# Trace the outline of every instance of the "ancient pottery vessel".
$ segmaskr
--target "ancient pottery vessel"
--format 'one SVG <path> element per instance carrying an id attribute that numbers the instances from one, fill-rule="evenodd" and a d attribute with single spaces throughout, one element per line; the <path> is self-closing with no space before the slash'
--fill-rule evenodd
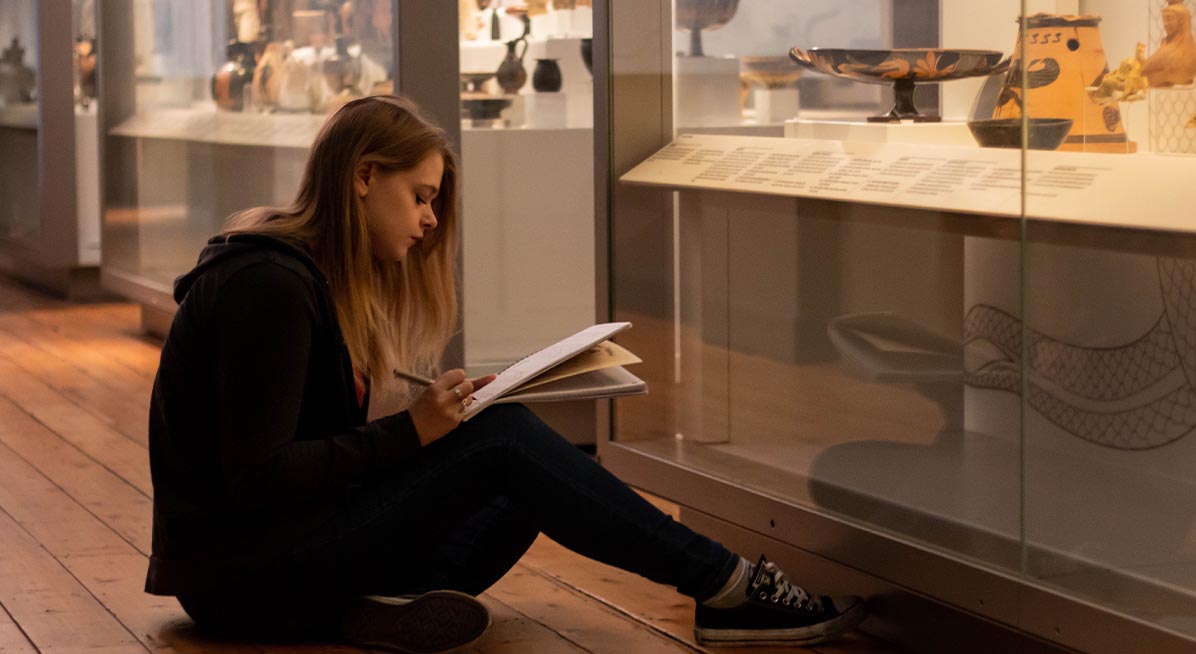
<path id="1" fill-rule="evenodd" d="M 888 114 L 869 118 L 869 122 L 892 122 L 908 119 L 918 122 L 938 122 L 942 117 L 920 113 L 914 102 L 914 93 L 917 83 L 946 81 L 964 78 L 990 75 L 1002 69 L 1001 52 L 982 50 L 966 50 L 931 48 L 909 48 L 881 50 L 811 48 L 805 51 L 795 47 L 790 50 L 790 57 L 799 64 L 817 72 L 867 83 L 892 84 L 894 89 L 894 105 Z"/>
<path id="2" fill-rule="evenodd" d="M 558 61 L 553 58 L 537 59 L 537 63 L 533 73 L 533 88 L 538 92 L 559 92 L 563 86 L 562 73 Z"/>
<path id="3" fill-rule="evenodd" d="M 788 56 L 745 56 L 740 58 L 740 76 L 742 80 L 769 89 L 777 89 L 791 87 L 801 78 L 804 69 Z"/>
<path id="4" fill-rule="evenodd" d="M 583 38 L 580 42 L 580 51 L 585 65 L 588 71 L 592 74 L 593 56 L 592 58 L 593 47 L 592 38 Z"/>
<path id="5" fill-rule="evenodd" d="M 254 64 L 251 45 L 234 40 L 229 43 L 226 52 L 228 60 L 211 78 L 211 92 L 218 108 L 227 111 L 242 111 L 244 107 L 244 88 L 252 82 Z"/>
<path id="6" fill-rule="evenodd" d="M 1008 118 L 968 121 L 968 127 L 978 144 L 984 147 L 1011 148 L 1020 148 L 1022 144 L 1022 120 L 1018 118 Z M 1072 127 L 1073 120 L 1058 118 L 1028 118 L 1026 144 L 1029 150 L 1056 150 L 1061 145 Z"/>
<path id="7" fill-rule="evenodd" d="M 9 47 L 0 54 L 0 99 L 6 104 L 28 103 L 32 101 L 36 87 L 36 78 L 33 70 L 24 64 L 23 60 L 25 49 L 21 46 L 18 38 L 14 36 Z"/>
<path id="8" fill-rule="evenodd" d="M 691 35 L 688 55 L 695 57 L 705 56 L 702 44 L 701 35 L 702 31 L 718 29 L 723 26 L 733 18 L 737 10 L 739 0 L 676 0 L 676 24 L 678 28 L 690 30 Z"/>
<path id="9" fill-rule="evenodd" d="M 1085 89 L 1098 87 L 1109 70 L 1098 26 L 1102 19 L 1096 15 L 1065 15 L 1040 13 L 1024 19 L 1008 72 L 993 114 L 993 118 L 1019 118 L 1024 114 L 1037 118 L 1067 118 L 1073 121 L 1072 129 L 1060 149 L 1125 152 L 1127 139 L 1118 105 L 1114 103 L 1103 106 L 1095 101 Z M 1023 65 L 1021 55 L 1023 40 L 1025 44 L 1026 60 Z"/>
<path id="10" fill-rule="evenodd" d="M 523 87 L 527 80 L 527 73 L 523 65 L 523 61 L 528 45 L 525 39 L 521 38 L 506 42 L 507 52 L 497 71 L 497 79 L 504 92 L 508 94 L 515 94 Z M 523 46 L 522 50 L 516 55 L 517 47 L 521 42 Z"/>

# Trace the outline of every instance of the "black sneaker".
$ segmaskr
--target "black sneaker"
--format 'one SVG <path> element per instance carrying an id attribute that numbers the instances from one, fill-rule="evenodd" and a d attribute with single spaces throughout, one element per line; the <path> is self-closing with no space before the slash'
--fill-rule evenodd
<path id="1" fill-rule="evenodd" d="M 342 622 L 342 632 L 344 637 L 355 644 L 393 649 L 406 654 L 432 654 L 454 651 L 467 646 L 481 637 L 490 625 L 490 616 L 484 604 L 468 594 L 447 590 L 436 590 L 411 598 L 368 596 L 357 598 L 346 608 Z"/>
<path id="2" fill-rule="evenodd" d="M 866 614 L 863 599 L 854 596 L 836 597 L 814 596 L 789 581 L 778 567 L 761 556 L 748 587 L 747 600 L 738 607 L 725 609 L 711 608 L 698 604 L 695 616 L 695 638 L 702 645 L 776 645 L 811 644 L 825 640 L 858 624 Z"/>

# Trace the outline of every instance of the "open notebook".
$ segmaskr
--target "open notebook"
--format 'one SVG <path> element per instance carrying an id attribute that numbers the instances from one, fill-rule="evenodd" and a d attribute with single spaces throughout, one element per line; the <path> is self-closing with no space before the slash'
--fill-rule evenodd
<path id="1" fill-rule="evenodd" d="M 615 322 L 591 326 L 525 357 L 508 366 L 489 384 L 473 394 L 474 401 L 465 412 L 463 420 L 468 420 L 489 405 L 507 402 L 538 402 L 595 399 L 648 393 L 646 383 L 622 367 L 642 361 L 636 356 L 608 339 L 630 327 L 630 322 Z"/>

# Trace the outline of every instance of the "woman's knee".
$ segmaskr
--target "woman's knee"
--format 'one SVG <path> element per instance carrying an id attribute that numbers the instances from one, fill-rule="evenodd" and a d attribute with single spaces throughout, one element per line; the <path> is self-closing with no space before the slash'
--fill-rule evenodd
<path id="1" fill-rule="evenodd" d="M 516 403 L 505 403 L 488 407 L 469 421 L 461 424 L 459 431 L 476 432 L 492 438 L 525 438 L 530 434 L 551 434 L 555 433 L 529 409 L 525 405 Z"/>

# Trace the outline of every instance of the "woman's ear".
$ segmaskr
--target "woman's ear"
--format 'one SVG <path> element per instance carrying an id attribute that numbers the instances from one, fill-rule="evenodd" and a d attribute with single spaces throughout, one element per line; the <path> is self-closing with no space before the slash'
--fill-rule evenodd
<path id="1" fill-rule="evenodd" d="M 364 198 L 367 194 L 374 170 L 374 166 L 372 163 L 362 162 L 356 165 L 354 169 L 353 183 L 355 192 L 359 197 Z"/>

